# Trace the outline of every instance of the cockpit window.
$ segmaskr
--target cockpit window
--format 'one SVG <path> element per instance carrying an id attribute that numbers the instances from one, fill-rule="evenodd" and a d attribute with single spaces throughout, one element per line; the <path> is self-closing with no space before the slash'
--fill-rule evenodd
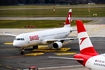
<path id="1" fill-rule="evenodd" d="M 24 38 L 17 38 L 14 40 L 24 40 Z"/>

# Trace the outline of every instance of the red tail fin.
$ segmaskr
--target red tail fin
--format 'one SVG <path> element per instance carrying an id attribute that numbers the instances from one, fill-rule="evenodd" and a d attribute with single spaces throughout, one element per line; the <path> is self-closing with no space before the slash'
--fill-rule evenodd
<path id="1" fill-rule="evenodd" d="M 94 48 L 87 33 L 82 21 L 81 20 L 77 20 L 76 22 L 77 26 L 78 36 L 80 49 L 80 53 L 82 54 L 86 54 L 89 55 L 87 54 L 92 55 L 97 55 L 97 53 Z"/>
<path id="2" fill-rule="evenodd" d="M 71 17 L 72 19 L 72 9 L 70 9 L 67 16 L 66 21 L 64 27 L 70 27 Z"/>

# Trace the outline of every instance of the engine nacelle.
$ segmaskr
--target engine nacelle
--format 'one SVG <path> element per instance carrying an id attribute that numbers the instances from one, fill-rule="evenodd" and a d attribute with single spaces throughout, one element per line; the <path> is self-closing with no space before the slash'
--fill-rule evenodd
<path id="1" fill-rule="evenodd" d="M 62 47 L 64 45 L 60 42 L 54 42 L 53 44 L 53 48 L 56 49 L 58 49 Z"/>

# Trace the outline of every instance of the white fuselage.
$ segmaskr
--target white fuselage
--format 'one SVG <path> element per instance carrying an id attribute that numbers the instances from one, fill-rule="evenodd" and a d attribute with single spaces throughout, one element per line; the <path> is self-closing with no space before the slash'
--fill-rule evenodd
<path id="1" fill-rule="evenodd" d="M 101 55 L 94 56 L 88 59 L 85 65 L 86 67 L 92 70 L 105 70 L 105 54 Z"/>
<path id="2" fill-rule="evenodd" d="M 50 40 L 54 39 L 58 39 L 67 37 L 70 33 L 71 32 L 71 28 L 61 27 L 63 28 L 48 29 L 50 30 L 39 31 L 27 33 L 19 34 L 21 35 L 16 36 L 16 38 L 13 42 L 13 45 L 17 47 L 26 47 L 33 46 L 41 44 L 50 44 L 46 42 L 48 41 L 46 40 L 48 40 L 52 39 Z"/>

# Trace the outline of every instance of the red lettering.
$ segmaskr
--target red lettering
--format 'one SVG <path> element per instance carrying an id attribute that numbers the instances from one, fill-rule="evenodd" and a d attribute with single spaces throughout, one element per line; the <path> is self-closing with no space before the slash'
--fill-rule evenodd
<path id="1" fill-rule="evenodd" d="M 39 39 L 38 35 L 33 35 L 35 36 L 29 36 L 30 40 L 30 41 L 35 40 L 39 40 Z"/>

